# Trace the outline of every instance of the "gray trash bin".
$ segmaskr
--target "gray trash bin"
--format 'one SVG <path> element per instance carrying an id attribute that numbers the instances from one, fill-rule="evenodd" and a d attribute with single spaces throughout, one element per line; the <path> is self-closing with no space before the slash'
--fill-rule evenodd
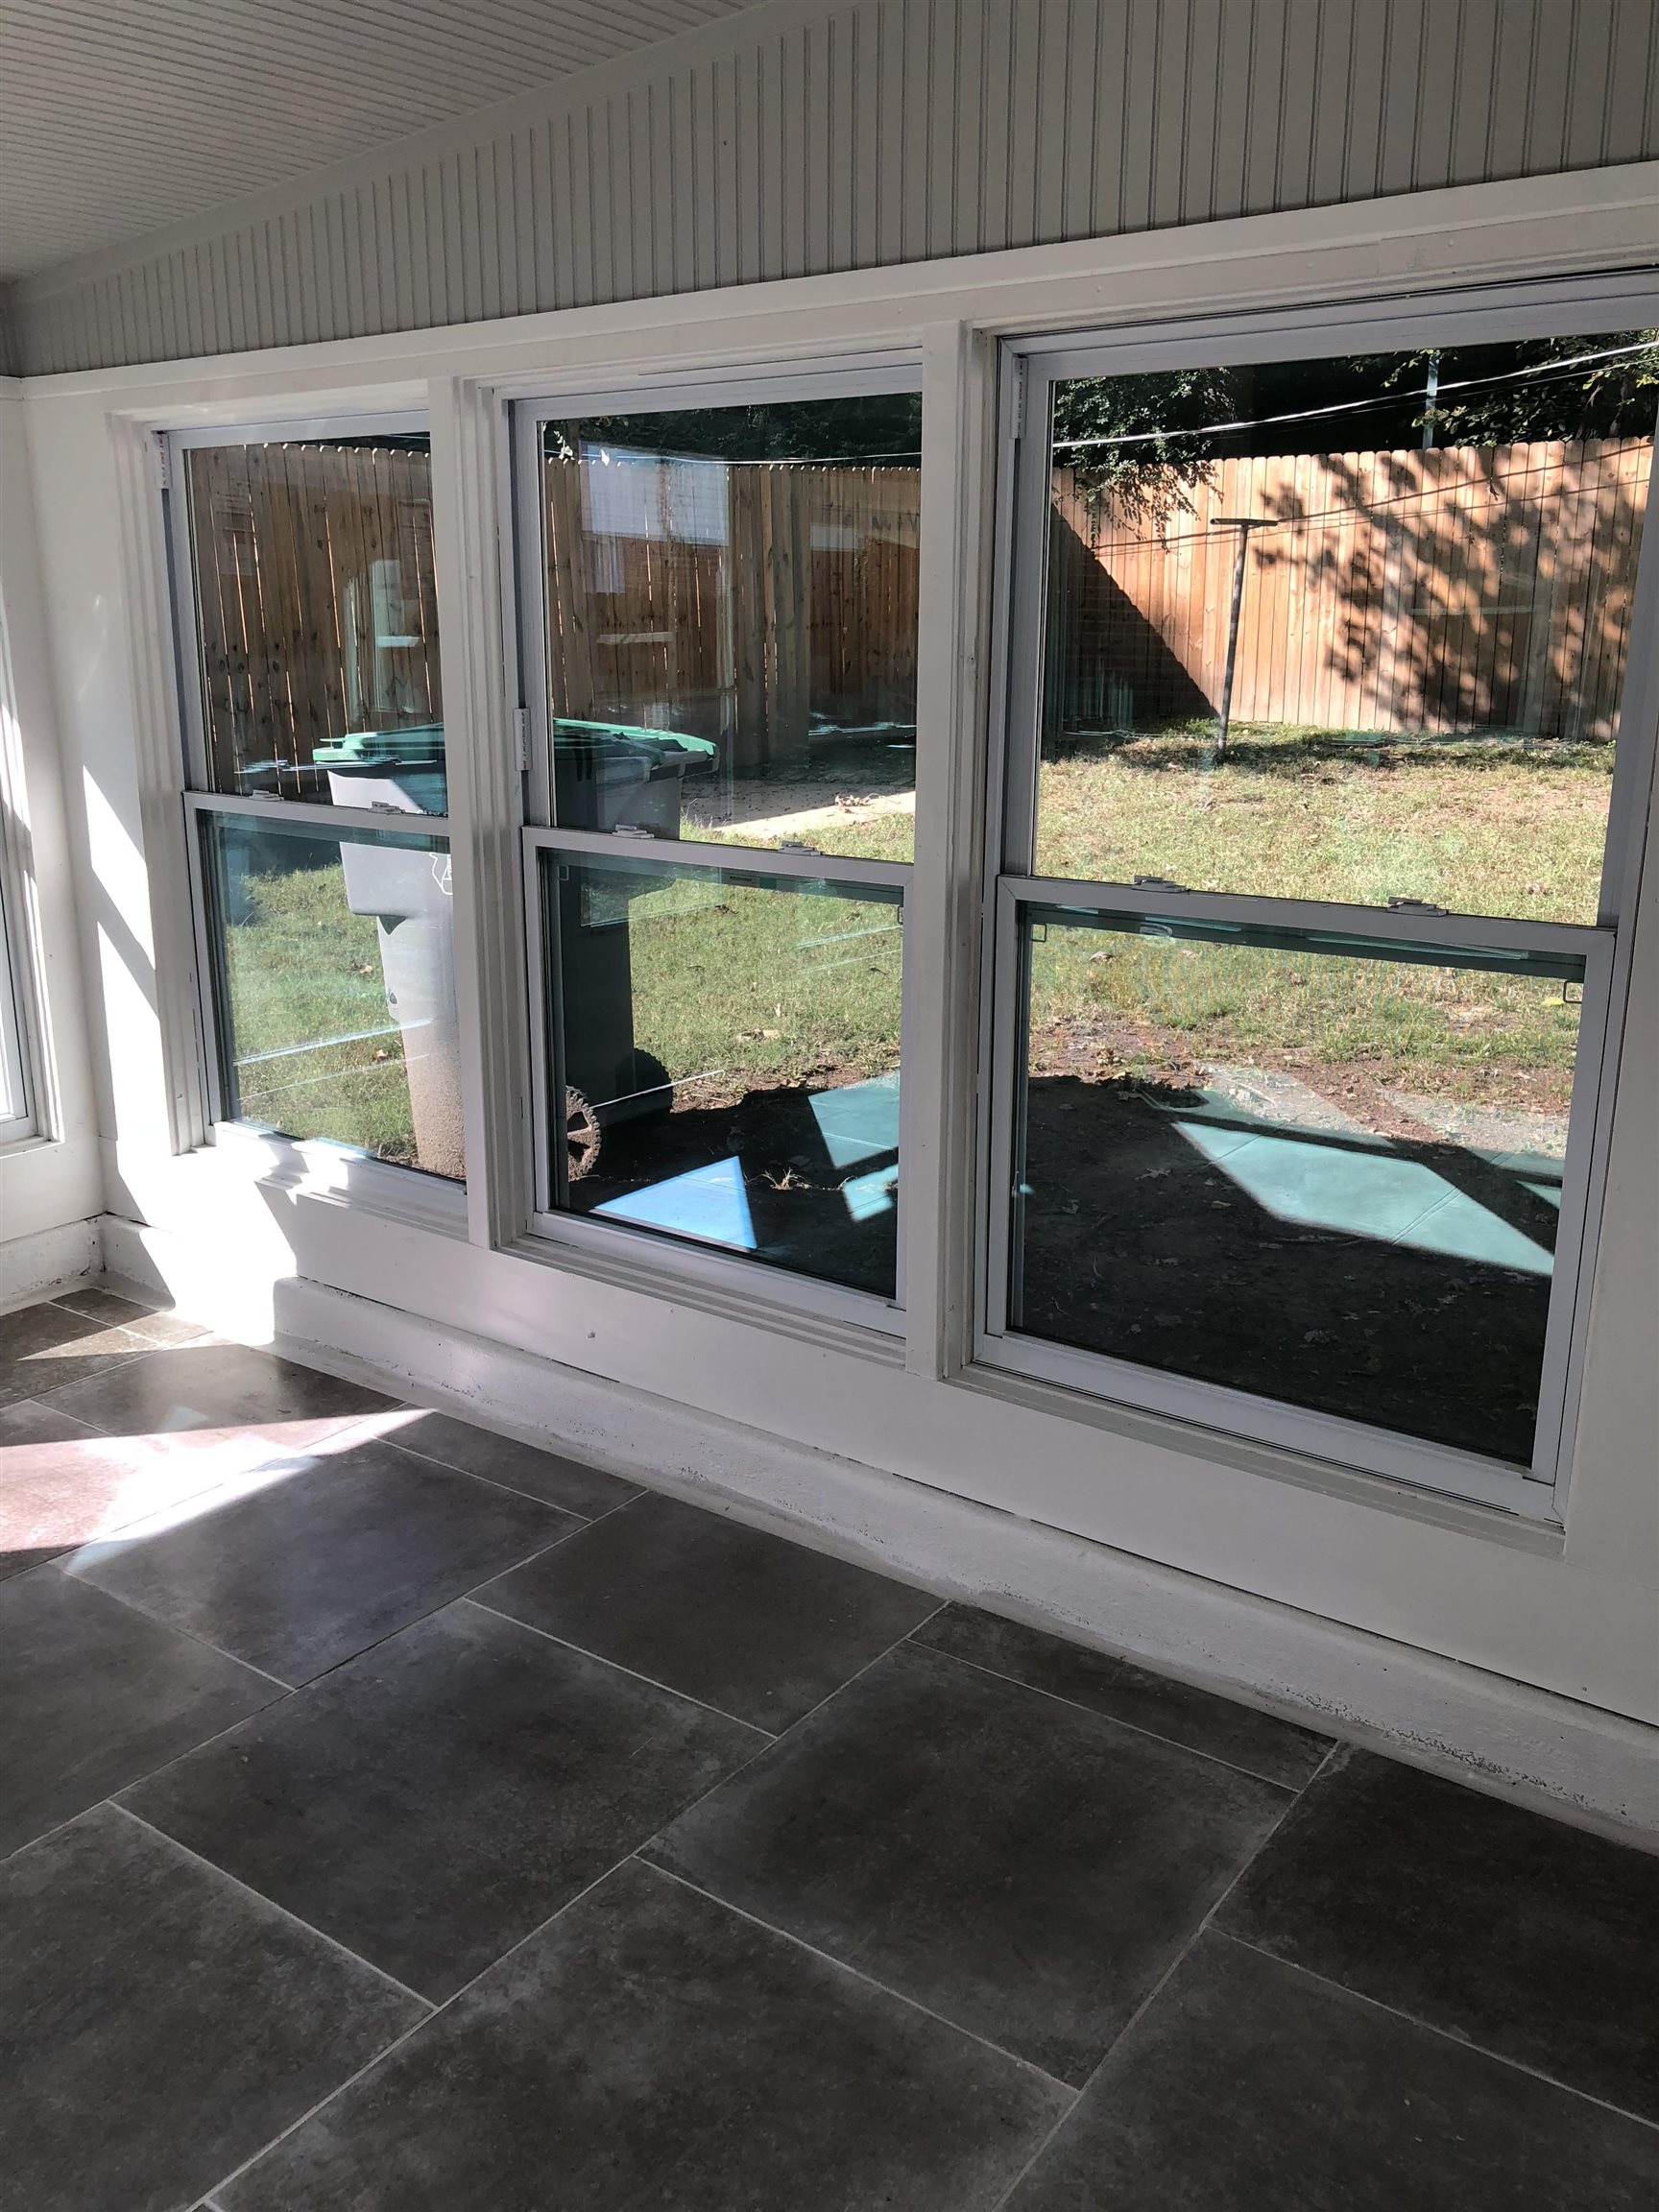
<path id="1" fill-rule="evenodd" d="M 345 841 L 340 849 L 349 909 L 375 917 L 388 1006 L 401 1032 L 419 1166 L 430 1171 L 460 1178 L 466 1172 L 454 974 L 450 854 Z M 402 731 L 356 733 L 316 748 L 315 759 L 325 768 L 333 803 L 414 816 L 407 827 L 415 830 L 421 815 L 446 811 L 443 728 L 425 726 Z"/>

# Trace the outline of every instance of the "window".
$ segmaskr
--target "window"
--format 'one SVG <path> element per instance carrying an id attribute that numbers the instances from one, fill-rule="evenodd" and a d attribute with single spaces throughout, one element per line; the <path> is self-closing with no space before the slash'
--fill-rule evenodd
<path id="1" fill-rule="evenodd" d="M 330 435 L 175 438 L 169 472 L 184 681 L 191 834 L 204 980 L 215 1043 L 215 1118 L 337 1145 L 459 1181 L 465 1172 L 453 964 L 445 756 L 436 613 L 428 438 L 414 428 L 352 425 Z"/>
<path id="2" fill-rule="evenodd" d="M 1620 720 L 1659 389 L 1659 335 L 1594 331 L 1310 358 L 1190 357 L 1118 374 L 1106 348 L 1029 352 L 1007 620 L 1010 683 L 980 1355 L 993 1362 L 1392 1474 L 1527 1503 L 1518 1479 L 1554 1479 L 1563 1433 L 1590 1146 L 1625 887 L 1615 829 L 1645 801 L 1651 756 Z"/>
<path id="3" fill-rule="evenodd" d="M 553 1234 L 647 1237 L 771 1265 L 796 1280 L 897 1302 L 900 1196 L 899 1115 L 903 904 L 914 830 L 921 398 L 843 380 L 812 396 L 765 392 L 742 402 L 555 414 L 546 406 L 521 408 L 517 448 L 527 591 L 522 656 L 532 730 L 527 887 L 538 1002 L 537 1225 Z"/>
<path id="4" fill-rule="evenodd" d="M 26 981 L 14 946 L 12 927 L 8 915 L 6 871 L 0 867 L 0 1146 L 34 1134 L 22 1025 L 19 1015 Z M 0 848 L 0 863 L 10 856 Z"/>

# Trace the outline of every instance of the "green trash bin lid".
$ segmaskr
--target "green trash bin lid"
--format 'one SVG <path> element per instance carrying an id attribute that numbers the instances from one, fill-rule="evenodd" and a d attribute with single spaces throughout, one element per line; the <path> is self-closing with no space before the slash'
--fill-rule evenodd
<path id="1" fill-rule="evenodd" d="M 421 765 L 442 760 L 445 751 L 445 733 L 443 725 L 424 725 L 402 728 L 348 733 L 337 739 L 321 741 L 313 749 L 313 760 L 324 765 Z"/>
<path id="2" fill-rule="evenodd" d="M 599 737 L 650 747 L 659 754 L 680 752 L 705 759 L 718 757 L 717 742 L 678 732 L 629 725 L 609 721 L 555 717 L 551 723 L 554 744 L 579 742 Z"/>

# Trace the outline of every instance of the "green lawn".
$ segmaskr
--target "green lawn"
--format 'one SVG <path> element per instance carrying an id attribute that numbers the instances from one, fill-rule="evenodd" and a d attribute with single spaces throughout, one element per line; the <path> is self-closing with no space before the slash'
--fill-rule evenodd
<path id="1" fill-rule="evenodd" d="M 764 888 L 688 877 L 629 901 L 635 1043 L 678 1079 L 700 1077 L 678 1094 L 685 1107 L 734 1102 L 750 1090 L 808 1082 L 820 1087 L 885 1072 L 898 1065 L 902 931 L 899 907 L 887 900 Z M 606 884 L 627 881 L 599 865 Z"/>
<path id="2" fill-rule="evenodd" d="M 1227 759 L 1216 762 L 1213 723 L 1061 747 L 1041 768 L 1037 873 L 1120 882 L 1152 874 L 1190 887 L 1368 904 L 1410 897 L 1459 911 L 1593 923 L 1609 801 L 1611 747 L 1562 747 L 1502 737 L 1421 738 L 1391 745 L 1359 735 L 1237 726 Z M 1557 979 L 1142 939 L 1089 930 L 1052 929 L 1032 953 L 1032 1060 L 1036 1070 L 1175 1076 L 1208 1063 L 1245 1059 L 1275 1069 L 1335 1071 L 1466 1100 L 1557 1112 L 1567 1103 L 1577 1030 L 1576 992 Z"/>
<path id="3" fill-rule="evenodd" d="M 1402 894 L 1462 909 L 1593 920 L 1611 765 L 1607 748 L 1564 749 L 1498 740 L 1427 740 L 1388 747 L 1319 733 L 1239 730 L 1229 760 L 1215 764 L 1211 726 L 1071 747 L 1043 768 L 1039 870 L 1123 881 L 1144 873 L 1193 885 L 1372 903 Z M 1329 1089 L 1336 1073 L 1467 1099 L 1558 1113 L 1570 1084 L 1578 1013 L 1561 981 L 1050 927 L 1033 954 L 1033 1066 L 1036 1071 L 1180 1077 L 1209 1062 L 1242 1060 L 1301 1071 Z M 682 1105 L 730 1103 L 752 1088 L 854 1081 L 897 1065 L 901 940 L 895 909 L 883 902 L 675 879 L 630 902 L 635 1040 L 676 1078 L 710 1076 L 681 1091 Z M 226 933 L 243 1115 L 302 1137 L 325 1136 L 397 1161 L 415 1157 L 402 1044 L 387 1008 L 374 919 L 349 913 L 338 860 L 326 864 L 246 878 L 247 909 Z M 823 832 L 825 852 L 906 850 L 910 824 L 895 817 Z"/>
<path id="4" fill-rule="evenodd" d="M 1193 888 L 1373 904 L 1400 896 L 1459 911 L 1593 924 L 1613 765 L 1611 745 L 1571 747 L 1499 735 L 1380 741 L 1372 735 L 1236 725 L 1226 760 L 1214 758 L 1214 725 L 1208 722 L 1126 737 L 1057 742 L 1040 773 L 1037 874 L 1117 881 L 1156 874 Z"/>
<path id="5" fill-rule="evenodd" d="M 400 1036 L 386 1000 L 376 920 L 349 911 L 342 869 L 336 857 L 322 864 L 242 878 L 245 915 L 226 929 L 226 959 L 242 1119 L 267 1122 L 296 1138 L 326 1138 L 404 1164 L 416 1159 L 413 1121 Z M 319 841 L 297 847 L 297 856 L 329 850 Z"/>

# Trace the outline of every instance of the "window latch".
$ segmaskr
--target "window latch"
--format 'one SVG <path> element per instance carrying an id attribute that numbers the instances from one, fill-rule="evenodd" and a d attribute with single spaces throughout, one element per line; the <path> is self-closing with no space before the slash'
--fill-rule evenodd
<path id="1" fill-rule="evenodd" d="M 654 841 L 658 835 L 657 831 L 647 827 L 619 823 L 614 825 L 612 832 L 613 836 L 639 840 Z"/>
<path id="2" fill-rule="evenodd" d="M 1154 875 L 1135 875 L 1131 887 L 1187 894 L 1189 887 L 1167 878 Z"/>
<path id="3" fill-rule="evenodd" d="M 1388 910 L 1434 917 L 1444 916 L 1450 911 L 1443 906 L 1410 897 L 1396 896 L 1388 899 L 1386 902 Z"/>
<path id="4" fill-rule="evenodd" d="M 779 851 L 812 854 L 816 856 L 822 856 L 821 850 L 804 841 L 788 839 L 780 840 Z"/>

